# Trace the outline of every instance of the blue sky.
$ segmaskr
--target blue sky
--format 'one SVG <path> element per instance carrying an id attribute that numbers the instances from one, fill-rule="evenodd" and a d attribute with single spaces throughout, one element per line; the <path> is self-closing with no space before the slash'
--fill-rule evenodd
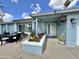
<path id="1" fill-rule="evenodd" d="M 53 12 L 51 11 L 55 10 L 48 5 L 50 1 L 51 0 L 1 0 L 4 7 L 4 11 L 10 14 L 15 18 L 13 19 L 18 19 L 22 18 L 23 13 L 30 14 L 32 13 L 33 9 L 31 7 L 32 3 L 34 6 L 35 4 L 39 4 L 41 11 L 40 9 L 40 13 Z M 75 5 L 75 7 L 78 7 L 79 6 L 79 2 L 78 1 Z"/>

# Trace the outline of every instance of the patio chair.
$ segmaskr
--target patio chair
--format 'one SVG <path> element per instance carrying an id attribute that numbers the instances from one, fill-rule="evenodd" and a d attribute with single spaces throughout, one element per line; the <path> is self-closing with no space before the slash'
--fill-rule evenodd
<path id="1" fill-rule="evenodd" d="M 18 33 L 17 35 L 17 39 L 20 40 L 21 38 L 21 33 Z"/>
<path id="2" fill-rule="evenodd" d="M 27 37 L 29 35 L 27 33 L 23 32 L 22 33 L 23 38 Z"/>
<path id="3" fill-rule="evenodd" d="M 4 32 L 3 35 L 5 36 L 11 34 L 8 32 Z"/>
<path id="4" fill-rule="evenodd" d="M 17 37 L 15 35 L 13 38 L 13 41 L 17 41 Z"/>
<path id="5" fill-rule="evenodd" d="M 21 34 L 19 33 L 17 33 L 15 37 L 12 38 L 15 39 L 16 42 L 20 40 Z"/>
<path id="6" fill-rule="evenodd" d="M 12 38 L 15 39 L 16 39 L 16 35 L 15 37 Z"/>
<path id="7" fill-rule="evenodd" d="M 5 41 L 6 43 L 6 40 L 10 39 L 7 37 L 2 37 L 1 33 L 0 35 L 1 47 Z"/>

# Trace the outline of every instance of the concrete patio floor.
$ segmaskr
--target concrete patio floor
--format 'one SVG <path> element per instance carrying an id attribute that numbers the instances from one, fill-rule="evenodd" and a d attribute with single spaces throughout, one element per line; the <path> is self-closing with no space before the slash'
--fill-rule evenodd
<path id="1" fill-rule="evenodd" d="M 71 48 L 73 47 L 66 47 L 65 45 L 59 44 L 57 39 L 48 39 L 46 50 L 44 52 L 42 56 L 35 55 L 23 52 L 21 47 L 21 43 L 19 42 L 15 43 L 17 42 L 5 44 L 2 46 L 0 46 L 0 59 L 79 59 L 79 47 L 74 48 L 76 47 Z"/>

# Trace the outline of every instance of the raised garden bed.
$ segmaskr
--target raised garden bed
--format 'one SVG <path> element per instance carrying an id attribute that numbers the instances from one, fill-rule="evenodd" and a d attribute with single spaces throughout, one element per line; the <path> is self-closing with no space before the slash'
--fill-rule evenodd
<path id="1" fill-rule="evenodd" d="M 26 40 L 25 41 L 21 43 L 23 51 L 26 52 L 38 55 L 42 55 L 43 51 L 44 53 L 44 48 L 46 47 L 47 39 L 46 40 L 46 35 L 44 34 L 40 40 L 39 42 Z"/>

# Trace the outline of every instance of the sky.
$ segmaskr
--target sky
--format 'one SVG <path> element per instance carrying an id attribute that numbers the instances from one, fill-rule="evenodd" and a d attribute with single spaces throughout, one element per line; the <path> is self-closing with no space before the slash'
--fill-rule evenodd
<path id="1" fill-rule="evenodd" d="M 58 0 L 1 0 L 2 4 L 3 4 L 5 13 L 6 13 L 6 17 L 10 18 L 9 17 L 14 19 L 18 19 L 27 18 L 25 17 L 31 14 L 44 13 L 51 12 L 55 10 L 61 10 L 65 8 L 63 4 L 64 4 L 65 0 L 60 0 L 62 1 Z M 79 7 L 79 0 L 73 0 L 69 6 L 68 8 L 77 7 Z M 5 17 L 4 16 L 4 18 L 5 18 Z"/>

